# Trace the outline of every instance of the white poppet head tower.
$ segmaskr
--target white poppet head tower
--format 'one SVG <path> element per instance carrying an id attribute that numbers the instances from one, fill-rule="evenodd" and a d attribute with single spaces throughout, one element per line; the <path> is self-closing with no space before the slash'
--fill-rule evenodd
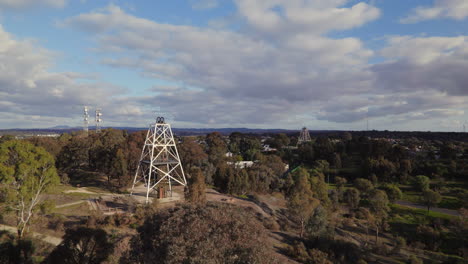
<path id="1" fill-rule="evenodd" d="M 133 183 L 132 188 L 132 194 L 137 183 L 141 181 L 143 182 L 146 189 L 146 203 L 149 202 L 150 193 L 155 190 L 159 191 L 157 187 L 167 186 L 169 189 L 169 193 L 172 197 L 172 184 L 177 183 L 184 186 L 187 184 L 180 158 L 176 147 L 176 143 L 174 139 L 170 124 L 165 123 L 164 117 L 157 117 L 156 122 L 149 127 L 144 145 Z M 161 193 L 159 196 L 162 197 Z"/>

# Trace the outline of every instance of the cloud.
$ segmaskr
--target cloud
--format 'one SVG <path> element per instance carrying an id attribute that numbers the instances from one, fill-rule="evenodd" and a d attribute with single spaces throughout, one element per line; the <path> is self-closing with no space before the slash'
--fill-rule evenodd
<path id="1" fill-rule="evenodd" d="M 30 126 L 34 124 L 41 127 L 60 124 L 66 120 L 69 125 L 71 119 L 73 124 L 79 124 L 80 116 L 83 105 L 100 106 L 106 109 L 105 115 L 114 117 L 119 122 L 118 114 L 122 107 L 112 104 L 124 93 L 122 88 L 98 80 L 95 76 L 86 74 L 70 72 L 54 72 L 50 70 L 55 54 L 38 46 L 33 40 L 17 40 L 0 25 L 0 111 L 2 115 L 0 122 L 3 126 L 14 123 L 18 126 Z M 78 80 L 90 77 L 95 80 L 83 82 Z M 133 116 L 131 112 L 125 114 L 122 118 Z M 132 106 L 130 101 L 127 106 Z"/>
<path id="2" fill-rule="evenodd" d="M 193 9 L 198 10 L 203 10 L 216 8 L 219 5 L 218 0 L 190 0 L 190 3 Z"/>
<path id="3" fill-rule="evenodd" d="M 286 38 L 292 34 L 308 34 L 318 35 L 335 30 L 346 30 L 358 27 L 379 17 L 381 13 L 379 9 L 363 2 L 360 2 L 350 7 L 342 7 L 349 1 L 345 0 L 322 0 L 314 1 L 292 0 L 267 0 L 263 1 L 235 0 L 239 10 L 240 15 L 245 18 L 248 24 L 259 33 L 261 33 L 278 38 Z"/>
<path id="4" fill-rule="evenodd" d="M 468 37 L 464 36 L 454 37 L 432 37 L 422 38 L 406 36 L 391 37 L 388 41 L 388 46 L 381 50 L 379 54 L 389 59 L 387 62 L 375 65 L 371 69 L 375 74 L 380 88 L 387 91 L 398 92 L 421 90 L 432 90 L 441 92 L 451 95 L 468 96 L 468 77 L 465 72 L 468 72 Z"/>
<path id="5" fill-rule="evenodd" d="M 402 23 L 416 23 L 422 21 L 436 19 L 444 18 L 457 20 L 461 20 L 465 19 L 468 15 L 468 1 L 464 0 L 435 0 L 433 6 L 419 6 L 412 10 L 411 14 L 404 18 L 399 21 Z"/>
<path id="6" fill-rule="evenodd" d="M 327 36 L 329 32 L 345 30 L 358 27 L 379 17 L 380 10 L 362 2 L 342 7 L 349 2 L 343 0 L 306 2 L 302 1 L 249 1 L 237 0 L 238 16 L 244 18 L 246 23 L 237 31 L 189 26 L 165 24 L 135 16 L 114 5 L 78 15 L 63 21 L 63 25 L 83 30 L 92 35 L 105 58 L 101 62 L 110 66 L 140 71 L 143 76 L 171 82 L 175 85 L 153 88 L 147 95 L 136 98 L 126 98 L 124 102 L 145 107 L 157 105 L 175 114 L 178 121 L 196 126 L 220 124 L 226 126 L 285 126 L 297 123 L 291 116 L 306 116 L 309 122 L 355 123 L 368 117 L 384 121 L 388 116 L 400 120 L 444 118 L 467 109 L 466 90 L 467 54 L 466 37 L 442 38 L 418 38 L 411 36 L 388 37 L 385 48 L 377 51 L 369 50 L 359 38 L 332 38 Z M 383 58 L 383 62 L 370 65 L 368 60 L 377 55 Z M 310 18 L 300 10 L 307 10 L 310 14 L 321 13 Z"/>
<path id="7" fill-rule="evenodd" d="M 65 6 L 67 2 L 67 0 L 0 0 L 0 10 L 5 9 L 24 9 L 32 7 L 35 7 L 43 5 L 44 6 L 48 6 L 56 8 L 61 8 Z"/>
<path id="8" fill-rule="evenodd" d="M 353 38 L 335 39 L 305 34 L 298 34 L 281 42 L 272 43 L 265 39 L 259 39 L 253 36 L 236 32 L 185 26 L 178 26 L 163 24 L 133 16 L 114 6 L 110 6 L 105 9 L 72 17 L 64 22 L 67 25 L 79 28 L 94 34 L 102 49 L 120 51 L 115 54 L 117 58 L 109 58 L 103 61 L 110 66 L 138 69 L 146 76 L 173 81 L 181 81 L 189 86 L 200 87 L 207 91 L 213 91 L 220 95 L 229 97 L 266 99 L 285 98 L 291 101 L 308 101 L 328 98 L 339 89 L 358 91 L 367 89 L 365 66 L 369 57 L 373 54 L 371 50 L 366 49 L 359 39 Z M 348 82 L 345 87 L 342 82 Z"/>

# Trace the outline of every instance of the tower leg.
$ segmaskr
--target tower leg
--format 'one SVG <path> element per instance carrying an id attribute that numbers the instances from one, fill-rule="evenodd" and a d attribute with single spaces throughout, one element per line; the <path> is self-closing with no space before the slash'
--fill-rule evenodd
<path id="1" fill-rule="evenodd" d="M 171 198 L 172 196 L 172 190 L 171 181 L 169 177 L 168 180 L 169 178 L 168 184 L 169 182 L 169 192 Z"/>

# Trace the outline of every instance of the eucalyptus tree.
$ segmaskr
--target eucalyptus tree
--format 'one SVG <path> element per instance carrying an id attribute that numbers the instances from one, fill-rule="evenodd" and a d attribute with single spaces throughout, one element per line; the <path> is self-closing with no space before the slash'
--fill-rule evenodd
<path id="1" fill-rule="evenodd" d="M 21 240 L 33 216 L 42 202 L 41 195 L 48 189 L 59 183 L 60 180 L 57 174 L 53 157 L 43 148 L 35 146 L 29 142 L 17 140 L 10 140 L 0 144 L 0 186 L 3 190 L 4 197 L 6 208 L 16 212 L 18 236 Z"/>

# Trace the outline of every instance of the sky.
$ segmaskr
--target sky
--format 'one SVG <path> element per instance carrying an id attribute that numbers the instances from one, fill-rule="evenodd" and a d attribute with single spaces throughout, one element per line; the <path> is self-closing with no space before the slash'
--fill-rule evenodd
<path id="1" fill-rule="evenodd" d="M 15 128 L 43 128 L 61 125 L 83 126 L 83 106 L 90 107 L 92 127 L 96 108 L 102 108 L 103 126 L 121 126 L 144 127 L 153 122 L 159 111 L 168 116 L 174 127 L 197 128 L 241 127 L 299 129 L 304 125 L 313 130 L 363 130 L 368 129 L 419 131 L 463 131 L 464 123 L 468 129 L 468 0 L 176 0 L 0 0 L 0 129 Z"/>

